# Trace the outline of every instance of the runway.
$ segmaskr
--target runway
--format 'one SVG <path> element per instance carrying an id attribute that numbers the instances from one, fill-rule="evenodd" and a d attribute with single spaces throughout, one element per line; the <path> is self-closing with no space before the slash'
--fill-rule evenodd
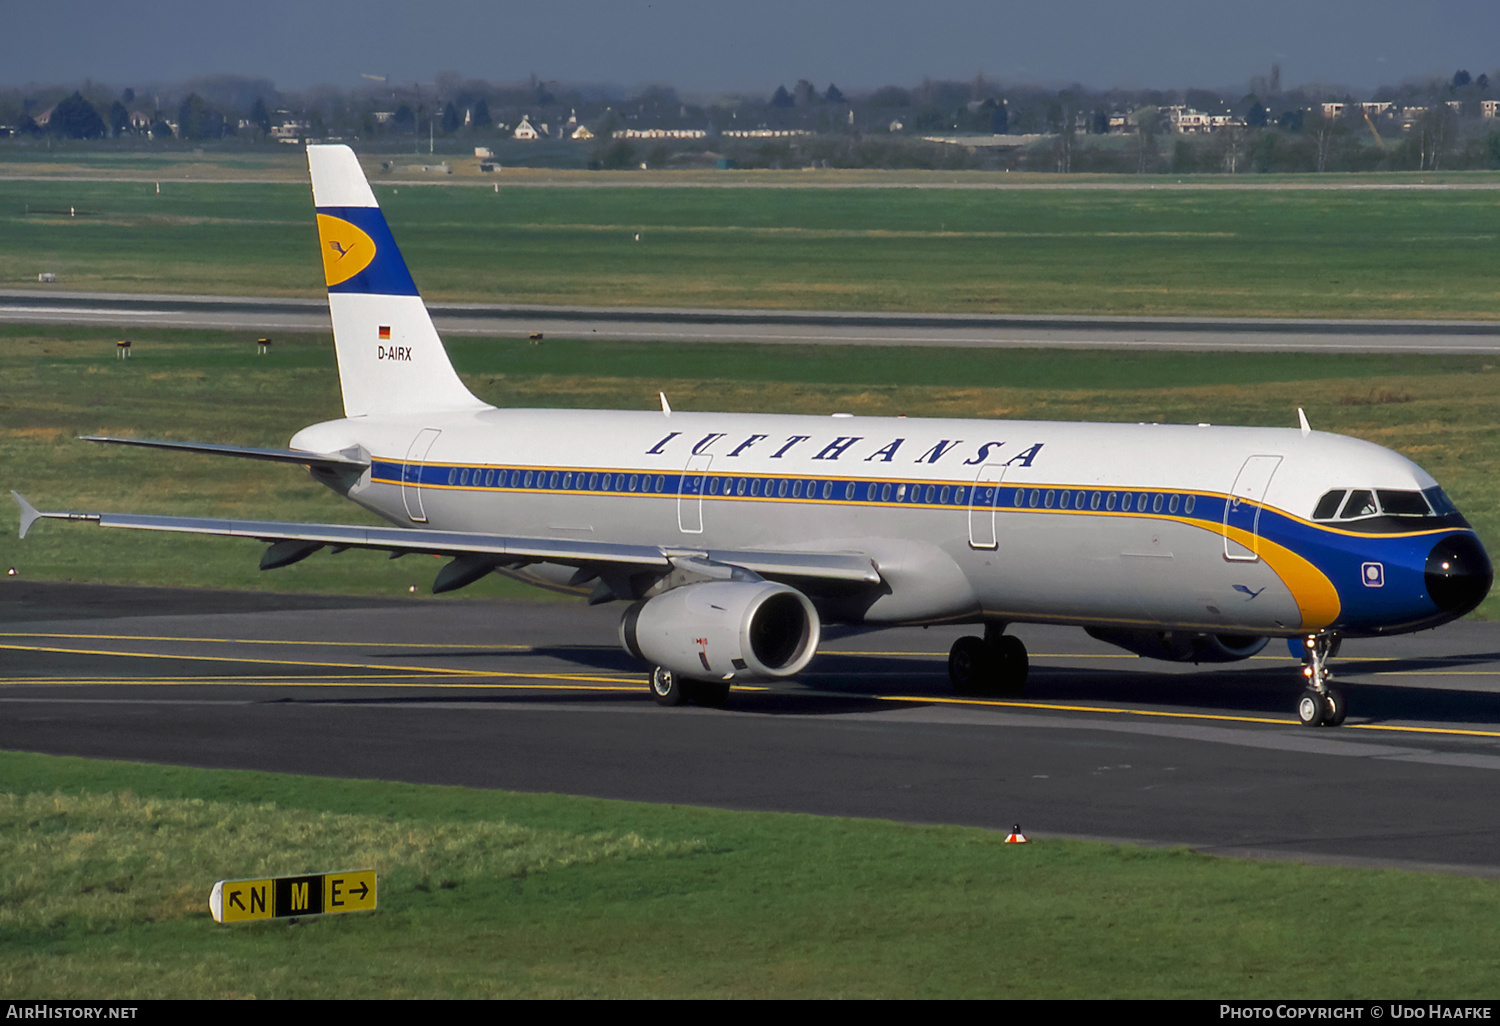
<path id="1" fill-rule="evenodd" d="M 1278 641 L 1250 661 L 1210 669 L 1151 662 L 1091 641 L 1079 630 L 1017 626 L 1033 657 L 1029 693 L 1017 701 L 960 701 L 946 685 L 945 653 L 962 628 L 904 629 L 831 637 L 799 681 L 736 689 L 725 709 L 658 708 L 646 695 L 643 672 L 616 644 L 619 605 L 320 598 L 9 582 L 0 583 L 0 748 L 148 762 L 575 794 L 619 799 L 1023 829 L 1030 834 L 1189 845 L 1207 852 L 1500 875 L 1500 829 L 1492 799 L 1500 779 L 1500 625 L 1466 621 L 1405 638 L 1348 641 L 1334 667 L 1352 708 L 1345 728 L 1308 730 L 1294 723 L 1297 665 Z"/>
<path id="2" fill-rule="evenodd" d="M 593 338 L 623 341 L 885 346 L 1123 348 L 1165 350 L 1280 352 L 1375 352 L 1482 355 L 1500 353 L 1500 324 L 1487 322 L 1018 316 L 794 311 L 560 307 L 428 303 L 438 330 L 447 336 Z M 140 328 L 164 327 L 243 331 L 254 334 L 331 330 L 326 300 L 82 293 L 30 289 L 0 291 L 0 322 L 84 324 L 127 335 Z"/>

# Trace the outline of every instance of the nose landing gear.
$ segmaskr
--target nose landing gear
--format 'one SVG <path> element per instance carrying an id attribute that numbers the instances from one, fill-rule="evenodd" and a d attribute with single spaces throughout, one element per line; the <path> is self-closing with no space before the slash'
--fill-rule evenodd
<path id="1" fill-rule="evenodd" d="M 1333 676 L 1325 663 L 1338 652 L 1339 642 L 1338 636 L 1328 633 L 1306 635 L 1302 640 L 1303 659 L 1302 674 L 1307 687 L 1299 697 L 1296 708 L 1299 721 L 1304 727 L 1337 726 L 1343 724 L 1347 711 L 1346 700 L 1341 692 L 1328 685 Z"/>

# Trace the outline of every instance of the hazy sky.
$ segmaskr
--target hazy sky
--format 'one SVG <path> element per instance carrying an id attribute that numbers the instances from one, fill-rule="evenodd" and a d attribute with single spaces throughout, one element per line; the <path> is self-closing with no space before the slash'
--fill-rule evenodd
<path id="1" fill-rule="evenodd" d="M 388 75 L 397 82 L 430 81 L 443 70 L 502 83 L 527 78 L 631 86 L 660 81 L 693 96 L 738 91 L 765 93 L 801 78 L 851 89 L 918 82 L 925 76 L 966 80 L 980 72 L 1002 82 L 1169 88 L 1240 88 L 1279 61 L 1284 85 L 1326 81 L 1364 89 L 1413 77 L 1450 76 L 1456 68 L 1492 73 L 1500 64 L 1500 0 L 1260 0 L 1234 4 L 1195 0 L 763 0 L 727 4 L 707 0 L 259 0 L 0 0 L 0 85 L 67 83 L 87 78 L 121 87 L 222 73 L 267 77 L 281 89 L 358 85 L 362 73 Z"/>

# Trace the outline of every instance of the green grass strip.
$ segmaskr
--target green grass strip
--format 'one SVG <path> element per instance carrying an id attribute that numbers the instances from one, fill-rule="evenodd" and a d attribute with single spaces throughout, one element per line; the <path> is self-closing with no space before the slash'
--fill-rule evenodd
<path id="1" fill-rule="evenodd" d="M 974 829 L 689 808 L 443 787 L 202 770 L 0 753 L 0 778 L 6 781 L 0 892 L 21 905 L 0 928 L 0 991 L 13 998 L 848 997 L 1139 997 L 1260 998 L 1485 997 L 1500 991 L 1500 881 L 1217 858 L 1182 849 L 1150 849 L 1056 840 L 1005 846 L 1001 834 Z M 307 921 L 223 927 L 210 919 L 205 902 L 213 881 L 279 866 L 331 871 L 367 855 L 386 865 L 377 912 Z"/>

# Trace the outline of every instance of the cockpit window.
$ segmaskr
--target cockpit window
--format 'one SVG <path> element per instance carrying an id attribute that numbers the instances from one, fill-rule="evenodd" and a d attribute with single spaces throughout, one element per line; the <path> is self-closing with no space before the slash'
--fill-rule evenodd
<path id="1" fill-rule="evenodd" d="M 1436 486 L 1422 491 L 1424 496 L 1434 512 L 1440 516 L 1457 513 L 1456 507 L 1441 488 Z"/>
<path id="2" fill-rule="evenodd" d="M 1376 490 L 1381 510 L 1385 515 L 1406 516 L 1427 516 L 1431 513 L 1427 502 L 1420 491 Z"/>
<path id="3" fill-rule="evenodd" d="M 1313 520 L 1332 520 L 1336 515 L 1340 505 L 1346 493 L 1344 489 L 1337 489 L 1328 492 L 1320 499 L 1313 514 Z"/>
<path id="4" fill-rule="evenodd" d="M 1376 515 L 1378 511 L 1373 493 L 1367 490 L 1356 490 L 1351 492 L 1340 514 L 1340 519 L 1351 519 Z"/>
<path id="5" fill-rule="evenodd" d="M 1344 525 L 1342 529 L 1363 534 L 1395 534 L 1434 529 L 1441 527 L 1467 529 L 1469 525 L 1440 487 L 1434 486 L 1421 491 L 1390 489 L 1334 489 L 1325 493 L 1319 500 L 1313 514 L 1314 521 L 1337 521 Z"/>

